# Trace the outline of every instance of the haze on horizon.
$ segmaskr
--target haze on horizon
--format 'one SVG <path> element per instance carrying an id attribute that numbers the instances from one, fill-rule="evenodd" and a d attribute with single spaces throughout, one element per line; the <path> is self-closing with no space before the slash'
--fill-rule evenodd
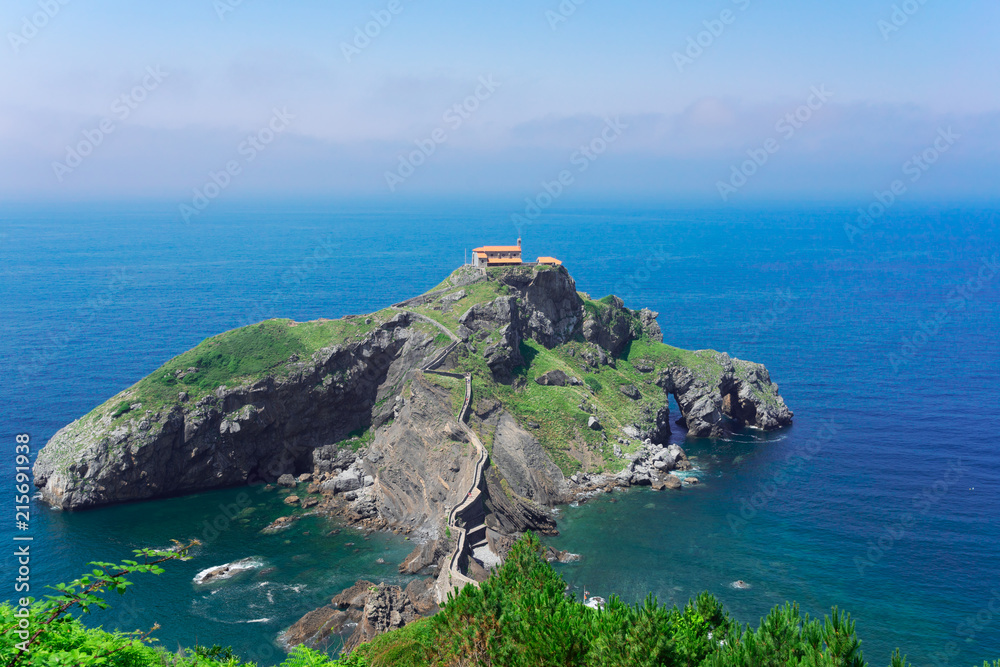
<path id="1" fill-rule="evenodd" d="M 157 197 L 184 201 L 215 178 L 227 198 L 271 196 L 532 196 L 569 174 L 557 198 L 592 196 L 670 198 L 727 204 L 774 199 L 821 199 L 865 203 L 898 178 L 906 182 L 908 199 L 995 200 L 1000 174 L 999 4 L 983 0 L 955 4 L 932 0 L 859 0 L 765 3 L 760 0 L 717 0 L 701 3 L 635 1 L 627 5 L 591 0 L 485 2 L 370 0 L 358 3 L 297 2 L 290 6 L 261 0 L 185 0 L 153 4 L 108 0 L 12 0 L 1 7 L 0 198 L 13 201 Z M 719 182 L 736 186 L 721 193 Z"/>

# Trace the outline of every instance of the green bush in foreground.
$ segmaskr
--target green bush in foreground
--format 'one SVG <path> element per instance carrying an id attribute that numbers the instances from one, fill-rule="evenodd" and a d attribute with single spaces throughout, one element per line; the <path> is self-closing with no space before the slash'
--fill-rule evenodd
<path id="1" fill-rule="evenodd" d="M 863 667 L 865 663 L 851 617 L 835 608 L 823 621 L 803 616 L 795 603 L 774 608 L 755 630 L 734 622 L 715 598 L 705 592 L 682 608 L 660 606 L 651 595 L 642 604 L 628 605 L 614 597 L 600 612 L 586 607 L 567 596 L 565 582 L 541 556 L 541 543 L 529 533 L 515 545 L 503 566 L 479 587 L 468 586 L 450 599 L 439 614 L 377 637 L 339 661 L 302 646 L 292 651 L 281 667 L 434 667 L 457 666 L 536 667 L 544 666 L 581 667 L 669 666 L 674 667 Z M 109 606 L 99 595 L 108 589 L 122 594 L 130 584 L 124 576 L 135 572 L 159 574 L 165 561 L 187 558 L 187 547 L 179 545 L 176 551 L 136 551 L 142 562 L 94 563 L 95 571 L 75 581 L 55 587 L 56 595 L 30 603 L 26 634 L 17 635 L 23 624 L 16 605 L 0 604 L 0 664 L 10 667 L 70 667 L 98 665 L 105 667 L 255 667 L 241 662 L 229 649 L 200 647 L 172 653 L 150 645 L 152 631 L 125 633 L 86 628 L 70 611 Z M 907 667 L 906 659 L 897 652 L 891 657 L 890 667 Z"/>

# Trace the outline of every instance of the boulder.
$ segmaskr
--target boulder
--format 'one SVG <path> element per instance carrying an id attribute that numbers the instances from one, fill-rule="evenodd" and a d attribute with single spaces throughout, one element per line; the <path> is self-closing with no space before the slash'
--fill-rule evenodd
<path id="1" fill-rule="evenodd" d="M 633 367 L 640 372 L 645 373 L 652 373 L 655 369 L 655 365 L 651 361 L 647 360 L 638 360 L 633 363 Z"/>
<path id="2" fill-rule="evenodd" d="M 565 386 L 571 383 L 571 378 L 564 372 L 558 369 L 549 371 L 540 376 L 535 380 L 537 384 L 545 386 Z"/>
<path id="3" fill-rule="evenodd" d="M 450 305 L 466 297 L 466 290 L 462 289 L 455 292 L 442 296 L 440 300 L 443 305 Z"/>
<path id="4" fill-rule="evenodd" d="M 294 487 L 296 484 L 296 480 L 294 476 L 290 474 L 286 473 L 278 477 L 277 482 L 278 485 L 283 487 L 290 488 Z"/>
<path id="5" fill-rule="evenodd" d="M 652 488 L 655 490 L 672 489 L 676 490 L 681 488 L 682 484 L 681 479 L 671 474 L 661 474 L 656 476 L 652 482 Z"/>
<path id="6" fill-rule="evenodd" d="M 288 528 L 292 525 L 297 518 L 292 516 L 284 516 L 276 519 L 270 524 L 260 531 L 263 534 L 271 534 L 279 532 Z"/>
<path id="7" fill-rule="evenodd" d="M 241 560 L 210 568 L 203 570 L 195 575 L 194 579 L 194 583 L 199 584 L 206 584 L 228 579 L 242 572 L 259 568 L 264 564 L 260 561 L 253 558 L 246 558 Z"/>
<path id="8" fill-rule="evenodd" d="M 625 385 L 621 385 L 619 388 L 622 394 L 633 400 L 638 400 L 641 398 L 641 394 L 638 388 L 630 384 Z"/>
<path id="9" fill-rule="evenodd" d="M 355 468 L 351 468 L 342 472 L 332 479 L 324 481 L 320 486 L 321 492 L 336 494 L 355 491 L 363 487 L 363 477 Z"/>
<path id="10" fill-rule="evenodd" d="M 349 521 L 357 522 L 376 517 L 378 514 L 378 510 L 375 501 L 369 498 L 360 498 L 349 506 L 346 517 Z"/>
<path id="11" fill-rule="evenodd" d="M 602 426 L 599 420 L 595 416 L 591 415 L 588 420 L 588 428 L 595 430 L 601 430 Z"/>
<path id="12" fill-rule="evenodd" d="M 332 634 L 341 632 L 351 619 L 347 613 L 331 605 L 327 605 L 309 612 L 284 632 L 279 635 L 279 641 L 288 649 L 301 644 L 314 649 L 319 646 Z"/>
<path id="13" fill-rule="evenodd" d="M 581 558 L 580 554 L 575 554 L 570 552 L 556 549 L 552 546 L 545 548 L 544 557 L 547 562 L 554 562 L 565 563 L 578 562 Z"/>

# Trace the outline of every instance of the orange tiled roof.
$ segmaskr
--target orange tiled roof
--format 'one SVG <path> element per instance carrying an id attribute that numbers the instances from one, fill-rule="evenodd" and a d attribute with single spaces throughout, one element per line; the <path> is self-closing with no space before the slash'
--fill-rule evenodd
<path id="1" fill-rule="evenodd" d="M 548 264 L 561 265 L 562 263 L 561 261 L 553 257 L 538 257 L 537 263 L 542 264 Z"/>
<path id="2" fill-rule="evenodd" d="M 483 246 L 485 247 L 475 248 L 473 252 L 521 252 L 521 247 L 517 246 Z"/>
<path id="3" fill-rule="evenodd" d="M 487 259 L 487 254 L 484 252 L 480 252 L 476 252 L 478 258 L 481 259 Z"/>
<path id="4" fill-rule="evenodd" d="M 522 264 L 522 260 L 518 258 L 492 258 L 488 260 L 489 265 L 498 264 Z"/>

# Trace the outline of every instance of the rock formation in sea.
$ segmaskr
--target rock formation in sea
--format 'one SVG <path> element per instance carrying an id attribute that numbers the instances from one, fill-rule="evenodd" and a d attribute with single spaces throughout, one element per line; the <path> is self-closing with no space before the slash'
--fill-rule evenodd
<path id="1" fill-rule="evenodd" d="M 525 530 L 555 533 L 552 505 L 618 486 L 650 485 L 658 489 L 679 489 L 680 479 L 670 473 L 691 466 L 681 447 L 671 444 L 669 396 L 674 396 L 688 437 L 718 437 L 743 428 L 770 430 L 790 424 L 793 417 L 764 366 L 712 351 L 688 351 L 666 345 L 656 312 L 628 309 L 617 296 L 596 300 L 580 292 L 564 267 L 526 266 L 482 271 L 465 266 L 433 291 L 369 315 L 302 323 L 274 319 L 210 338 L 59 431 L 38 455 L 34 480 L 47 504 L 72 510 L 254 483 L 276 483 L 289 488 L 308 478 L 309 488 L 286 501 L 336 515 L 355 525 L 408 533 L 417 544 L 400 571 L 432 575 L 436 602 L 450 589 L 485 577 L 494 557 L 501 559 L 513 536 Z M 425 598 L 373 585 L 354 620 L 363 635 L 405 622 Z M 346 611 L 333 604 L 329 610 L 312 612 L 285 636 L 288 642 L 305 641 L 344 625 Z"/>

